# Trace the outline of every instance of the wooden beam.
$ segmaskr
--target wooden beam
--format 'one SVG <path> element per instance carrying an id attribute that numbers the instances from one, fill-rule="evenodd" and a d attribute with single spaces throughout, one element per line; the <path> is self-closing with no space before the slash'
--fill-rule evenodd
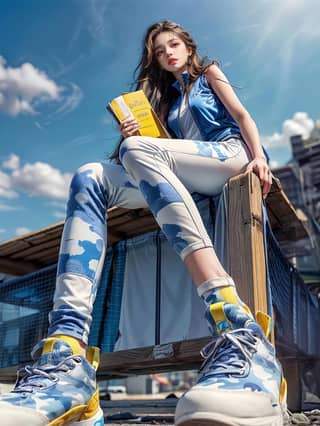
<path id="1" fill-rule="evenodd" d="M 59 249 L 60 243 L 60 239 L 56 238 L 55 238 L 44 243 L 31 246 L 29 247 L 31 248 L 24 249 L 22 253 L 21 251 L 11 255 L 10 259 L 14 260 L 22 258 L 25 259 L 29 260 L 28 256 L 35 254 L 39 255 L 39 257 L 43 257 L 42 254 L 43 254 L 43 250 L 47 249 L 51 249 L 56 250 L 58 246 L 58 250 Z"/>
<path id="2" fill-rule="evenodd" d="M 16 380 L 17 376 L 17 368 L 15 365 L 14 367 L 0 368 L 0 379 L 1 383 L 12 384 L 14 384 Z"/>
<path id="3" fill-rule="evenodd" d="M 157 346 L 142 347 L 102 354 L 100 366 L 98 372 L 98 378 L 103 379 L 127 376 L 141 374 L 148 374 L 152 372 L 163 372 L 190 369 L 198 369 L 202 361 L 200 350 L 213 338 L 209 337 L 202 338 L 157 345 Z M 1 369 L 0 371 L 0 379 L 1 377 Z"/>
<path id="4" fill-rule="evenodd" d="M 278 241 L 297 241 L 309 237 L 308 231 L 305 225 L 306 218 L 297 213 L 297 212 L 283 190 L 279 179 L 273 177 L 272 187 L 268 196 L 266 199 L 266 205 L 271 226 Z"/>
<path id="5" fill-rule="evenodd" d="M 41 259 L 52 255 L 52 253 L 58 253 L 60 246 L 60 244 L 52 247 L 46 248 L 46 250 L 43 246 L 43 249 L 39 252 L 32 253 L 25 256 L 25 259 L 28 261 L 33 261 L 39 259 L 41 262 Z"/>
<path id="6" fill-rule="evenodd" d="M 3 257 L 10 257 L 12 253 L 21 252 L 26 249 L 28 249 L 31 245 L 21 237 L 20 236 L 20 240 L 18 236 L 18 238 L 14 240 L 4 241 L 4 242 L 0 244 L 0 256 Z"/>
<path id="7" fill-rule="evenodd" d="M 20 259 L 21 260 L 12 260 L 5 258 L 1 258 L 0 256 L 0 270 L 2 273 L 17 276 L 23 275 L 38 270 L 43 266 L 38 263 L 39 262 L 27 262 Z"/>
<path id="8" fill-rule="evenodd" d="M 261 203 L 261 191 L 259 179 L 254 173 L 240 175 L 230 179 L 229 184 L 228 232 L 229 238 L 229 256 L 230 274 L 234 278 L 240 297 L 248 305 L 254 314 L 258 309 L 267 313 L 267 304 L 265 254 L 263 236 L 263 225 Z"/>
<path id="9" fill-rule="evenodd" d="M 200 354 L 200 350 L 213 339 L 210 337 L 203 337 L 203 338 L 188 340 L 153 346 L 124 350 L 102 354 L 99 368 L 97 374 L 98 379 L 105 379 L 118 378 L 141 374 L 149 374 L 152 372 L 164 372 L 199 368 L 203 360 Z M 16 367 L 9 367 L 7 368 L 0 368 L 0 381 L 4 383 L 11 383 L 15 381 L 16 375 Z"/>

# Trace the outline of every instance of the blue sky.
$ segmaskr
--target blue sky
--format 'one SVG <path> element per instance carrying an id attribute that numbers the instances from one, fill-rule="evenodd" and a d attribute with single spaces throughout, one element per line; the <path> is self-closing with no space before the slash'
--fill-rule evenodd
<path id="1" fill-rule="evenodd" d="M 320 32 L 319 20 L 320 4 L 318 0 L 166 0 L 157 1 L 150 0 L 0 0 L 0 241 L 64 220 L 68 184 L 73 173 L 82 163 L 105 160 L 118 140 L 117 126 L 105 110 L 105 103 L 123 91 L 130 90 L 134 69 L 138 62 L 143 34 L 149 25 L 159 20 L 170 19 L 186 27 L 197 41 L 200 53 L 219 60 L 224 71 L 234 85 L 239 86 L 238 95 L 257 123 L 262 139 L 270 154 L 273 165 L 285 164 L 290 158 L 289 136 L 296 133 L 307 135 L 319 118 Z"/>

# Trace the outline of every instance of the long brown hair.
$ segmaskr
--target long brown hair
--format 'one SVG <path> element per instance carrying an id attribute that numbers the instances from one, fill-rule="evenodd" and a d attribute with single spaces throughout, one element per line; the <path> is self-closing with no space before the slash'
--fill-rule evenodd
<path id="1" fill-rule="evenodd" d="M 197 52 L 197 46 L 191 35 L 180 25 L 167 20 L 153 24 L 148 28 L 143 39 L 143 42 L 141 59 L 134 72 L 136 86 L 135 90 L 143 90 L 150 102 L 154 110 L 160 117 L 165 122 L 169 108 L 173 100 L 177 97 L 178 93 L 171 85 L 176 79 L 172 73 L 161 68 L 154 53 L 154 43 L 157 36 L 163 32 L 171 32 L 180 38 L 191 51 L 187 65 L 188 79 L 186 90 L 189 91 L 193 83 L 200 75 L 204 73 L 211 64 L 217 62 L 213 61 L 208 63 L 207 57 L 200 58 Z M 121 138 L 120 142 L 110 158 L 118 159 L 119 148 L 123 138 Z"/>

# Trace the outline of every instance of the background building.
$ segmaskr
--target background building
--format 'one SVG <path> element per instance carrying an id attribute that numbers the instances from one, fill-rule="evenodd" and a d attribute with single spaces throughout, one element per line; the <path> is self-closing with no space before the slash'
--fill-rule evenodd
<path id="1" fill-rule="evenodd" d="M 297 249 L 295 257 L 290 259 L 302 275 L 307 285 L 313 290 L 319 294 L 320 280 L 320 120 L 319 120 L 308 138 L 304 139 L 301 135 L 291 136 L 292 159 L 287 165 L 273 169 L 273 174 L 280 179 L 282 187 L 295 208 L 306 216 L 307 225 L 310 235 L 309 244 L 304 245 Z"/>
<path id="2" fill-rule="evenodd" d="M 304 139 L 301 135 L 291 136 L 292 157 L 292 161 L 285 166 L 275 168 L 273 172 L 281 181 L 283 187 L 286 193 L 296 208 L 300 208 L 314 217 L 319 224 L 320 222 L 320 122 L 319 120 L 308 138 Z"/>

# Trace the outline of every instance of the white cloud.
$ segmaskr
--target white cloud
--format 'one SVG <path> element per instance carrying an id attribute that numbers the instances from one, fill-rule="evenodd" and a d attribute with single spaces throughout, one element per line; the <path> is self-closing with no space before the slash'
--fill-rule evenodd
<path id="1" fill-rule="evenodd" d="M 89 133 L 89 134 L 81 136 L 76 137 L 73 139 L 67 142 L 68 145 L 82 145 L 95 142 L 94 141 L 95 137 L 94 133 Z"/>
<path id="2" fill-rule="evenodd" d="M 16 191 L 14 191 L 12 184 L 10 175 L 9 175 L 5 173 L 0 170 L 0 197 L 6 198 L 9 199 L 16 198 L 18 195 Z"/>
<path id="3" fill-rule="evenodd" d="M 44 126 L 60 119 L 74 110 L 79 104 L 83 97 L 83 91 L 75 84 L 70 82 L 63 86 L 59 86 L 56 82 L 49 78 L 45 72 L 38 69 L 30 63 L 23 63 L 20 67 L 14 68 L 8 66 L 5 59 L 0 54 L 0 110 L 12 116 L 16 116 L 23 113 L 33 115 L 38 113 L 39 107 L 48 102 L 53 101 L 58 104 L 55 111 L 48 113 L 42 123 L 39 119 L 33 123 L 40 129 Z"/>
<path id="4" fill-rule="evenodd" d="M 294 114 L 293 118 L 289 120 L 285 120 L 283 124 L 283 133 L 288 136 L 301 135 L 305 138 L 309 137 L 312 130 L 315 124 L 313 120 L 309 118 L 307 112 L 298 112 Z"/>
<path id="5" fill-rule="evenodd" d="M 4 204 L 0 204 L 0 211 L 12 211 L 17 210 L 20 208 L 18 207 L 12 206 Z"/>
<path id="6" fill-rule="evenodd" d="M 306 112 L 296 112 L 292 118 L 284 121 L 282 127 L 282 133 L 277 132 L 270 136 L 265 136 L 261 138 L 263 144 L 267 149 L 271 149 L 275 148 L 284 147 L 290 148 L 290 137 L 296 135 L 302 135 L 304 139 L 309 136 L 314 126 L 314 121 L 310 118 Z"/>
<path id="7" fill-rule="evenodd" d="M 90 0 L 86 3 L 87 9 L 87 28 L 91 36 L 97 41 L 103 44 L 110 44 L 111 37 L 112 35 L 111 30 L 110 19 L 107 19 L 111 9 L 112 5 L 111 0 Z"/>
<path id="8" fill-rule="evenodd" d="M 60 98 L 60 106 L 53 112 L 47 115 L 47 116 L 43 121 L 39 120 L 35 123 L 38 128 L 42 128 L 42 126 L 47 126 L 59 120 L 77 108 L 83 98 L 83 93 L 81 89 L 77 85 L 73 83 L 69 83 L 69 84 L 61 89 Z"/>
<path id="9" fill-rule="evenodd" d="M 270 160 L 270 163 L 269 164 L 271 169 L 279 167 L 280 165 L 279 161 L 274 160 Z"/>
<path id="10" fill-rule="evenodd" d="M 76 84 L 72 83 L 70 83 L 70 89 L 64 88 L 64 89 L 67 93 L 65 96 L 64 103 L 57 109 L 56 114 L 61 115 L 65 115 L 74 110 L 79 104 L 83 97 L 83 94 L 81 90 Z"/>
<path id="11" fill-rule="evenodd" d="M 12 153 L 8 158 L 7 160 L 2 163 L 2 167 L 8 169 L 14 170 L 18 168 L 19 168 L 20 164 L 20 160 L 18 156 Z"/>
<path id="12" fill-rule="evenodd" d="M 6 229 L 2 228 L 0 228 L 0 234 L 7 232 L 6 231 Z"/>
<path id="13" fill-rule="evenodd" d="M 105 114 L 102 118 L 101 121 L 101 123 L 105 125 L 110 125 L 113 121 L 114 123 L 114 119 L 112 119 L 112 117 L 108 115 Z"/>
<path id="14" fill-rule="evenodd" d="M 35 114 L 33 103 L 36 99 L 39 102 L 54 100 L 58 100 L 61 88 L 42 71 L 33 66 L 32 64 L 27 62 L 16 68 L 10 67 L 6 64 L 6 60 L 0 55 L 0 110 L 12 116 L 16 116 L 22 113 L 31 114 Z"/>
<path id="15" fill-rule="evenodd" d="M 20 236 L 28 233 L 32 231 L 29 228 L 25 227 L 17 227 L 15 231 L 17 236 Z"/>
<path id="16" fill-rule="evenodd" d="M 68 173 L 64 173 L 48 164 L 43 162 L 36 162 L 32 164 L 28 163 L 13 172 L 11 176 L 13 186 L 18 189 L 22 189 L 32 195 L 43 196 L 56 199 L 66 199 L 68 196 L 68 190 L 72 174 Z"/>
<path id="17" fill-rule="evenodd" d="M 59 208 L 65 210 L 66 208 L 66 203 L 61 201 L 59 201 L 53 200 L 55 201 L 50 201 L 46 203 L 47 205 Z"/>
<path id="18" fill-rule="evenodd" d="M 64 212 L 59 212 L 57 211 L 53 213 L 53 216 L 56 218 L 61 219 L 65 219 L 66 215 L 66 213 Z"/>
<path id="19" fill-rule="evenodd" d="M 53 206 L 65 210 L 65 203 L 57 200 L 66 200 L 68 196 L 70 182 L 72 177 L 72 173 L 64 173 L 47 163 L 42 162 L 28 163 L 21 165 L 20 157 L 13 153 L 2 163 L 2 167 L 6 167 L 7 169 L 11 169 L 11 173 L 5 173 L 0 170 L 0 197 L 9 199 L 18 197 L 19 192 L 23 191 L 32 196 L 42 196 L 47 197 L 52 200 L 51 203 L 57 203 Z M 4 204 L 0 204 L 0 210 L 12 210 L 17 207 L 11 207 Z"/>

